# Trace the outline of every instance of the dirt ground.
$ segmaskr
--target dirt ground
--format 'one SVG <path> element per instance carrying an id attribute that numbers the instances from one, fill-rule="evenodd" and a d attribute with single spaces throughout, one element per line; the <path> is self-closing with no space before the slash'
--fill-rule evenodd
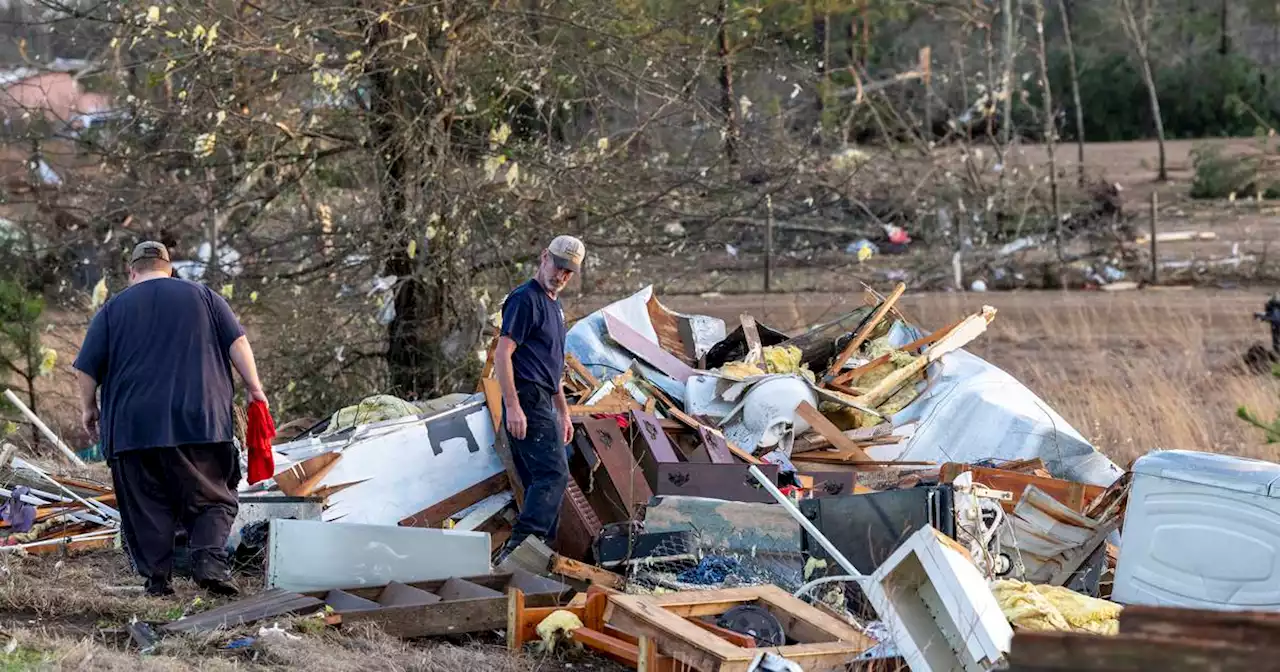
<path id="1" fill-rule="evenodd" d="M 325 670 L 333 672 L 362 672 L 368 670 L 442 672 L 556 672 L 621 672 L 616 664 L 576 650 L 538 651 L 531 647 L 520 656 L 508 653 L 500 636 L 491 634 L 407 642 L 387 636 L 377 629 L 329 629 L 314 617 L 284 618 L 207 634 L 163 638 L 152 652 L 142 654 L 124 629 L 134 619 L 159 624 L 218 606 L 226 601 L 208 598 L 191 581 L 176 580 L 177 596 L 153 599 L 142 595 L 140 579 L 133 574 L 120 550 L 102 550 L 65 558 L 0 555 L 0 672 L 35 670 L 85 670 L 121 672 L 166 672 L 184 670 Z M 236 580 L 248 594 L 260 589 L 260 580 L 240 575 Z M 262 633 L 277 626 L 289 635 Z M 230 646 L 233 641 L 243 645 L 246 637 L 253 641 L 242 648 Z"/>

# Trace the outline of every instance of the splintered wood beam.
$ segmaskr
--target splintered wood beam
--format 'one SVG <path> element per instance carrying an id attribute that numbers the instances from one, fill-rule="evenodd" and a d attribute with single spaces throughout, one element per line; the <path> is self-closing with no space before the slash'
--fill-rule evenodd
<path id="1" fill-rule="evenodd" d="M 946 354 L 962 348 L 984 333 L 988 325 L 995 317 L 996 309 L 985 305 L 981 312 L 968 317 L 909 364 L 892 372 L 863 395 L 855 399 L 859 404 L 874 408 L 879 406 L 887 400 L 904 384 L 910 379 L 923 371 L 926 367 Z"/>
<path id="2" fill-rule="evenodd" d="M 935 343 L 959 326 L 965 320 L 961 319 L 931 334 L 920 338 L 904 346 L 898 350 L 914 355 L 919 350 Z M 887 353 L 872 361 L 843 373 L 836 377 L 832 382 L 839 385 L 845 385 L 875 368 L 889 361 L 891 353 Z"/>
<path id="3" fill-rule="evenodd" d="M 571 353 L 565 353 L 565 362 L 569 369 L 580 377 L 589 387 L 592 392 L 600 387 L 600 383 L 582 363 Z"/>
<path id="4" fill-rule="evenodd" d="M 762 359 L 762 346 L 755 318 L 748 314 L 741 314 L 740 319 L 747 348 L 746 356 L 743 362 L 750 365 L 758 365 Z"/>
<path id="5" fill-rule="evenodd" d="M 831 380 L 834 376 L 855 352 L 860 348 L 870 335 L 892 308 L 905 291 L 906 287 L 904 283 L 899 283 L 888 297 L 882 302 L 876 311 L 834 360 L 824 376 L 824 380 Z"/>
<path id="6" fill-rule="evenodd" d="M 583 581 L 595 586 L 600 586 L 615 590 L 622 590 L 625 586 L 625 579 L 616 573 L 557 554 L 552 557 L 548 571 L 553 575 L 563 576 Z"/>
<path id="7" fill-rule="evenodd" d="M 873 461 L 865 452 L 865 451 L 842 432 L 818 410 L 806 401 L 802 401 L 796 409 L 796 415 L 809 424 L 812 429 L 822 436 L 846 458 L 840 461 L 865 462 Z"/>

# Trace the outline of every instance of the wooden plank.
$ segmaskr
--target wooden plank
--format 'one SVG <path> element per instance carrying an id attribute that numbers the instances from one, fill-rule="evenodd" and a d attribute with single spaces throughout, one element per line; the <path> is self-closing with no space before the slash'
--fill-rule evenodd
<path id="1" fill-rule="evenodd" d="M 162 625 L 159 629 L 165 632 L 199 632 L 248 623 L 265 618 L 320 608 L 324 602 L 316 597 L 278 589 L 271 589 L 258 595 L 225 605 L 206 612 L 181 619 Z"/>
<path id="2" fill-rule="evenodd" d="M 489 497 L 504 491 L 511 487 L 507 473 L 500 473 L 489 477 L 399 522 L 399 526 L 428 527 L 437 527 L 456 513 Z"/>
<path id="3" fill-rule="evenodd" d="M 606 620 L 617 627 L 640 637 L 642 644 L 646 636 L 661 642 L 661 652 L 696 670 L 714 671 L 720 669 L 725 662 L 746 659 L 749 663 L 751 650 L 735 646 L 689 623 L 685 618 L 645 600 L 643 596 L 617 595 L 610 599 Z"/>
<path id="4" fill-rule="evenodd" d="M 860 447 L 845 435 L 817 409 L 806 401 L 802 401 L 796 409 L 796 415 L 807 422 L 814 430 L 825 438 L 833 446 L 850 456 L 848 460 L 841 461 L 868 462 L 872 461 Z M 813 454 L 807 454 L 805 459 L 813 459 Z"/>
<path id="5" fill-rule="evenodd" d="M 517 510 L 521 510 L 523 503 L 524 485 L 520 480 L 510 450 L 505 429 L 502 422 L 503 412 L 503 404 L 499 380 L 492 378 L 486 378 L 480 381 L 493 424 L 495 437 L 494 448 L 502 463 L 515 499 Z"/>
<path id="6" fill-rule="evenodd" d="M 800 641 L 807 635 L 815 643 L 834 640 L 849 643 L 863 650 L 872 646 L 876 643 L 851 625 L 824 612 L 806 603 L 774 585 L 757 586 L 757 593 L 760 601 L 772 607 L 770 611 L 781 620 L 788 635 Z"/>
<path id="7" fill-rule="evenodd" d="M 865 342 L 905 291 L 906 287 L 904 283 L 899 283 L 890 295 L 885 299 L 871 316 L 834 360 L 824 376 L 824 380 L 829 380 L 834 378 L 844 364 Z"/>
<path id="8" fill-rule="evenodd" d="M 968 317 L 909 364 L 897 369 L 876 384 L 864 395 L 857 397 L 854 401 L 866 407 L 878 407 L 895 394 L 907 381 L 923 372 L 927 366 L 949 353 L 963 348 L 983 333 L 996 314 L 996 309 L 985 305 L 981 312 Z"/>
<path id="9" fill-rule="evenodd" d="M 1089 635 L 1054 632 L 1033 632 L 1021 631 L 1013 638 L 1009 670 L 1024 672 L 1073 672 L 1084 671 L 1107 672 L 1141 672 L 1145 671 L 1176 672 L 1247 672 L 1274 669 L 1279 651 L 1274 644 L 1258 642 L 1244 645 L 1234 642 L 1119 634 L 1114 636 Z"/>
<path id="10" fill-rule="evenodd" d="M 916 354 L 918 350 L 932 345 L 958 327 L 965 320 L 961 319 L 931 334 L 922 337 L 902 347 L 899 351 Z M 833 381 L 840 384 L 846 384 L 878 366 L 889 361 L 891 353 L 887 353 L 868 363 L 840 374 Z"/>
<path id="11" fill-rule="evenodd" d="M 755 319 L 750 314 L 743 314 L 739 316 L 747 349 L 747 353 L 744 359 L 744 363 L 751 365 L 757 365 L 761 363 L 762 359 L 762 345 Z"/>
<path id="12" fill-rule="evenodd" d="M 1252 645 L 1266 642 L 1279 643 L 1272 646 L 1280 646 L 1280 614 L 1265 612 L 1226 612 L 1207 610 L 1127 605 L 1120 615 L 1120 635 L 1143 635 L 1179 639 L 1195 639 L 1230 642 L 1243 645 Z"/>
<path id="13" fill-rule="evenodd" d="M 33 555 L 49 555 L 61 553 L 74 553 L 105 549 L 113 547 L 115 542 L 115 536 L 96 539 L 86 539 L 74 541 L 44 544 L 37 546 L 31 546 L 24 549 L 26 553 Z"/>
<path id="14" fill-rule="evenodd" d="M 676 316 L 660 304 L 656 297 L 651 296 L 646 303 L 646 310 L 657 337 L 659 346 L 664 350 L 686 364 L 694 365 L 694 347 L 691 330 L 687 326 L 687 320 Z M 687 340 L 685 333 L 690 334 Z"/>
<path id="15" fill-rule="evenodd" d="M 606 328 L 611 339 L 633 354 L 639 357 L 665 374 L 682 383 L 686 382 L 695 373 L 694 369 L 662 348 L 656 343 L 650 341 L 610 313 L 605 311 Z"/>
<path id="16" fill-rule="evenodd" d="M 584 581 L 590 584 L 617 590 L 624 589 L 626 582 L 625 578 L 607 570 L 556 554 L 552 559 L 548 571 L 554 576 L 561 576 Z"/>
<path id="17" fill-rule="evenodd" d="M 577 375 L 593 390 L 598 389 L 601 383 L 578 359 L 573 353 L 565 353 L 565 362 L 567 367 Z"/>
<path id="18" fill-rule="evenodd" d="M 279 489 L 289 496 L 301 497 L 310 496 L 319 485 L 321 480 L 334 468 L 343 455 L 338 452 L 330 452 L 314 456 L 294 465 L 277 473 L 273 477 Z"/>
<path id="19" fill-rule="evenodd" d="M 686 619 L 694 625 L 731 643 L 737 646 L 747 648 L 755 648 L 756 642 L 754 637 L 723 628 L 716 625 L 699 619 L 690 618 Z"/>

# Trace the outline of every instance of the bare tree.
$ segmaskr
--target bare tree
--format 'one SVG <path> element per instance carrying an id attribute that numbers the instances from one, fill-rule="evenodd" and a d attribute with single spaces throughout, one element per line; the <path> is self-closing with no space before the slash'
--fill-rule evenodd
<path id="1" fill-rule="evenodd" d="M 1132 46 L 1140 73 L 1147 89 L 1157 137 L 1159 157 L 1158 180 L 1165 182 L 1168 178 L 1166 162 L 1165 137 L 1157 89 L 1151 64 L 1150 54 L 1151 50 L 1152 0 L 1118 0 L 1121 24 Z"/>
<path id="2" fill-rule="evenodd" d="M 1068 60 L 1069 77 L 1072 93 L 1075 122 L 1077 146 L 1077 185 L 1083 187 L 1085 183 L 1085 145 L 1086 141 L 1083 106 L 1080 94 L 1079 81 L 1074 41 L 1071 33 L 1072 16 L 1068 6 L 1068 1 L 1074 6 L 1074 0 L 1058 0 L 1058 5 L 1063 28 L 1064 39 Z"/>
<path id="3" fill-rule="evenodd" d="M 1062 220 L 1059 200 L 1055 154 L 1056 128 L 1051 86 L 1049 77 L 1046 42 L 1044 34 L 1044 22 L 1045 12 L 1043 0 L 1035 0 L 1035 28 L 1037 39 L 1037 53 L 1043 100 L 1043 140 L 1046 144 L 1052 213 L 1054 225 L 1056 250 L 1059 260 L 1063 260 Z"/>

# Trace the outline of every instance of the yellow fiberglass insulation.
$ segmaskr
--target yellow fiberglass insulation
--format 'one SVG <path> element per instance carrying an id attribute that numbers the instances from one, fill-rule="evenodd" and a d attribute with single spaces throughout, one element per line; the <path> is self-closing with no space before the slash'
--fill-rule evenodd
<path id="1" fill-rule="evenodd" d="M 796 373 L 801 375 L 811 382 L 815 382 L 814 373 L 801 363 L 802 352 L 797 346 L 771 346 L 762 348 L 762 355 L 767 372 L 773 374 L 787 374 Z"/>
<path id="2" fill-rule="evenodd" d="M 1030 631 L 1056 631 L 1114 635 L 1118 633 L 1121 606 L 1112 602 L 1082 595 L 1063 587 L 1046 585 L 1035 585 L 1015 580 L 1002 580 L 995 583 L 992 588 L 1003 613 L 1013 626 Z"/>
<path id="3" fill-rule="evenodd" d="M 720 372 L 727 376 L 743 379 L 764 374 L 765 373 L 760 367 L 740 361 L 735 361 L 726 363 L 719 368 Z"/>

